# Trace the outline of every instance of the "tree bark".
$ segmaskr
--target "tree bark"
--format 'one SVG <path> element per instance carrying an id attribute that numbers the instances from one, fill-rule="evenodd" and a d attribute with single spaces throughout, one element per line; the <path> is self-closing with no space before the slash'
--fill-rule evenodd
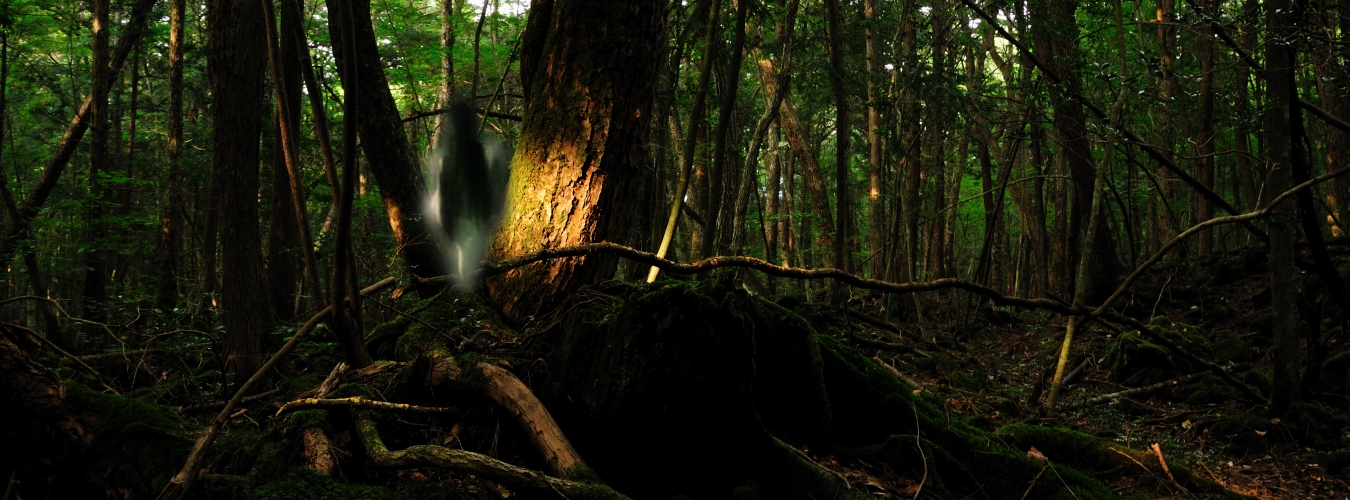
<path id="1" fill-rule="evenodd" d="M 93 0 L 92 5 L 92 64 L 90 122 L 90 160 L 88 196 L 85 201 L 87 223 L 84 278 L 84 285 L 82 297 L 83 315 L 86 319 L 101 323 L 107 323 L 107 252 L 105 248 L 108 232 L 104 202 L 104 174 L 112 168 L 111 154 L 108 150 L 108 121 L 109 108 L 108 99 L 113 80 L 109 75 L 109 0 Z"/>
<path id="2" fill-rule="evenodd" d="M 834 239 L 834 267 L 849 273 L 851 268 L 850 250 L 847 244 L 850 214 L 848 185 L 850 146 L 850 130 L 847 94 L 843 80 L 843 58 L 840 45 L 840 32 L 842 28 L 838 0 L 826 0 L 829 37 L 831 70 L 830 75 L 834 95 L 836 132 L 836 208 L 837 224 Z M 844 292 L 841 286 L 836 295 L 836 301 L 841 305 L 845 299 Z"/>
<path id="3" fill-rule="evenodd" d="M 546 248 L 622 238 L 627 228 L 646 146 L 660 58 L 666 42 L 666 3 L 654 0 L 633 1 L 620 8 L 598 0 L 556 0 L 552 6 L 530 91 L 513 165 L 502 227 L 488 250 L 494 260 Z M 519 322 L 554 306 L 579 287 L 611 278 L 618 263 L 614 256 L 588 256 L 531 265 L 487 282 L 489 295 L 510 319 Z"/>
<path id="4" fill-rule="evenodd" d="M 1339 27 L 1339 36 L 1332 39 L 1341 43 L 1325 43 L 1318 58 L 1319 63 L 1314 66 L 1322 108 L 1332 115 L 1343 120 L 1350 120 L 1350 91 L 1346 88 L 1350 72 L 1342 65 L 1336 63 L 1339 51 L 1345 42 L 1350 41 L 1350 3 L 1341 2 L 1337 8 L 1322 11 L 1321 28 L 1326 33 L 1336 33 Z M 1334 210 L 1340 234 L 1350 234 L 1350 227 L 1344 227 L 1350 214 L 1350 180 L 1342 177 L 1329 182 L 1331 206 Z M 1334 127 L 1327 127 L 1326 152 L 1328 165 L 1350 165 L 1350 133 Z"/>
<path id="5" fill-rule="evenodd" d="M 440 62 L 440 80 L 437 94 L 436 109 L 448 109 L 452 103 L 454 88 L 454 63 L 453 50 L 456 40 L 456 33 L 463 4 L 463 0 L 439 0 L 441 61 Z M 441 130 L 447 117 L 445 113 L 435 115 L 434 126 L 428 151 L 439 148 L 441 134 Z"/>
<path id="6" fill-rule="evenodd" d="M 1214 122 L 1214 37 L 1213 28 L 1207 25 L 1200 29 L 1198 56 L 1200 64 L 1200 84 L 1197 108 L 1198 128 L 1195 141 L 1199 158 L 1196 164 L 1196 176 L 1198 181 L 1207 188 L 1213 190 L 1215 169 Z M 1214 249 L 1214 235 L 1212 231 L 1206 230 L 1197 235 L 1196 252 L 1201 256 L 1208 256 Z M 1198 200 L 1196 223 L 1201 223 L 1212 218 L 1214 214 L 1213 204 L 1205 197 L 1199 195 Z M 1213 0 L 1199 0 L 1205 12 L 1213 12 L 1217 10 Z"/>
<path id="7" fill-rule="evenodd" d="M 210 80 L 213 99 L 213 162 L 221 243 L 221 314 L 225 329 L 225 368 L 227 384 L 231 387 L 253 374 L 263 362 L 263 339 L 272 324 L 261 259 L 262 251 L 258 212 L 259 166 L 259 145 L 262 122 L 260 109 L 264 96 L 263 75 L 267 56 L 264 41 L 264 15 L 258 0 L 214 0 L 207 5 L 210 34 L 208 47 Z"/>
<path id="8" fill-rule="evenodd" d="M 820 221 L 822 232 L 820 239 L 821 248 L 827 252 L 831 251 L 831 237 L 835 232 L 835 225 L 829 204 L 824 181 L 814 149 L 807 139 L 806 131 L 789 99 L 785 97 L 779 109 L 779 121 L 781 128 L 786 134 L 795 158 L 799 159 L 804 186 L 810 201 L 810 207 Z M 775 72 L 771 61 L 761 59 L 758 63 L 761 79 L 767 91 L 776 92 Z M 825 262 L 834 262 L 833 255 L 824 255 Z"/>
<path id="9" fill-rule="evenodd" d="M 1274 207 L 1274 215 L 1268 220 L 1267 229 L 1270 238 L 1269 253 L 1269 269 L 1271 284 L 1274 340 L 1271 400 L 1269 410 L 1274 415 L 1283 415 L 1300 393 L 1299 372 L 1301 322 L 1296 304 L 1298 293 L 1297 274 L 1294 267 L 1296 218 L 1292 201 L 1285 201 Z M 1290 96 L 1295 90 L 1296 55 L 1290 45 L 1279 43 L 1266 43 L 1266 97 L 1271 109 L 1266 112 L 1264 154 L 1271 166 L 1267 193 L 1282 193 L 1292 186 L 1290 119 Z M 1265 4 L 1267 11 L 1267 36 L 1273 39 L 1288 39 L 1294 32 L 1290 0 L 1268 0 Z"/>
<path id="10" fill-rule="evenodd" d="M 426 187 L 422 171 L 407 139 L 380 60 L 371 17 L 369 0 L 353 0 L 352 41 L 355 53 L 350 55 L 345 43 L 348 35 L 334 15 L 329 17 L 329 28 L 340 75 L 346 80 L 347 57 L 354 56 L 357 77 L 360 81 L 358 100 L 360 105 L 356 127 L 365 157 L 378 185 L 399 252 L 412 275 L 425 278 L 444 274 L 441 257 L 425 226 L 421 216 Z M 342 8 L 339 0 L 325 0 L 330 13 Z"/>
<path id="11" fill-rule="evenodd" d="M 866 45 L 865 50 L 866 63 L 867 133 L 869 148 L 869 188 L 867 202 L 868 212 L 869 248 L 869 270 L 873 278 L 882 279 L 886 263 L 883 257 L 884 247 L 883 229 L 886 225 L 883 199 L 884 173 L 884 163 L 880 130 L 881 121 L 878 103 L 877 80 L 880 76 L 880 67 L 877 43 L 877 9 L 876 0 L 865 0 L 864 7 Z"/>
<path id="12" fill-rule="evenodd" d="M 741 77 L 741 65 L 743 61 L 746 18 L 749 4 L 749 0 L 738 0 L 737 3 L 732 45 L 727 54 L 727 62 L 717 123 L 713 139 L 714 143 L 711 167 L 708 172 L 709 188 L 704 213 L 703 237 L 701 255 L 706 257 L 718 254 L 724 249 L 717 248 L 719 219 L 723 208 L 726 191 L 725 187 L 734 184 L 723 181 L 731 178 L 727 174 L 729 132 L 732 124 Z M 704 57 L 712 57 L 710 53 Z"/>
<path id="13" fill-rule="evenodd" d="M 181 248 L 183 207 L 182 192 L 183 169 L 181 164 L 183 141 L 183 55 L 185 0 L 170 0 L 170 23 L 168 61 L 169 67 L 166 158 L 167 168 L 163 202 L 160 209 L 160 235 L 156 268 L 156 307 L 167 313 L 177 304 L 179 294 L 177 277 L 178 265 L 178 254 Z"/>

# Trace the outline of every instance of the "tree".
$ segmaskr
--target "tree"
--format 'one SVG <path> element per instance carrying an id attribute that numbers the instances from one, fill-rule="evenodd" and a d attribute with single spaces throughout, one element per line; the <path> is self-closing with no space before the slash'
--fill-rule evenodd
<path id="1" fill-rule="evenodd" d="M 489 258 L 500 259 L 542 249 L 622 238 L 626 233 L 637 186 L 650 128 L 651 109 L 659 67 L 659 53 L 666 42 L 665 2 L 647 0 L 618 5 L 598 0 L 557 0 L 531 5 L 531 16 L 547 16 L 547 21 L 531 19 L 528 32 L 522 45 L 522 60 L 538 61 L 527 81 L 529 98 L 512 166 L 507 205 L 501 228 L 490 247 Z M 617 266 L 617 258 L 597 255 L 544 262 L 521 268 L 488 282 L 488 293 L 508 317 L 519 322 L 546 310 L 580 287 L 610 278 Z"/>
<path id="2" fill-rule="evenodd" d="M 230 385 L 241 382 L 253 374 L 264 361 L 264 335 L 273 326 L 271 306 L 263 277 L 262 246 L 258 213 L 260 139 L 264 101 L 264 74 L 267 57 L 261 4 L 254 0 L 211 0 L 207 9 L 210 31 L 208 54 L 213 105 L 212 118 L 214 128 L 212 157 L 221 246 L 221 314 L 225 329 L 225 374 Z"/>
<path id="3" fill-rule="evenodd" d="M 399 253 L 412 276 L 431 277 L 444 274 L 441 256 L 425 227 L 421 215 L 426 186 L 420 166 L 407 138 L 380 59 L 372 24 L 370 0 L 353 0 L 352 8 L 354 13 L 352 34 L 336 22 L 339 16 L 329 16 L 329 27 L 339 74 L 346 80 L 347 57 L 353 57 L 356 76 L 362 84 L 358 86 L 359 113 L 355 124 L 363 151 L 380 189 L 389 223 L 395 237 Z M 337 12 L 343 0 L 325 0 L 329 12 Z M 351 37 L 352 53 L 346 48 L 347 36 Z"/>

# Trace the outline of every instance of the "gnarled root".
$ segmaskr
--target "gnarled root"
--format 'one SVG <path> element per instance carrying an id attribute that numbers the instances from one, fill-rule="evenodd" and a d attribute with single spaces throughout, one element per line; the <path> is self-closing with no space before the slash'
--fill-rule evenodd
<path id="1" fill-rule="evenodd" d="M 366 451 L 374 464 L 389 468 L 428 466 L 440 467 L 459 472 L 473 474 L 521 491 L 561 498 L 576 499 L 625 499 L 628 498 L 606 486 L 551 477 L 540 472 L 516 466 L 481 454 L 432 445 L 415 445 L 399 451 L 389 451 L 381 440 L 374 422 L 367 416 L 362 415 L 357 418 L 357 429 Z"/>
<path id="2" fill-rule="evenodd" d="M 550 473 L 560 478 L 576 478 L 578 473 L 589 474 L 589 469 L 573 447 L 549 412 L 534 394 L 511 372 L 497 365 L 480 362 L 467 369 L 451 356 L 434 357 L 428 377 L 429 385 L 436 386 L 446 382 L 452 382 L 470 387 L 486 395 L 499 405 L 508 410 L 546 461 Z"/>

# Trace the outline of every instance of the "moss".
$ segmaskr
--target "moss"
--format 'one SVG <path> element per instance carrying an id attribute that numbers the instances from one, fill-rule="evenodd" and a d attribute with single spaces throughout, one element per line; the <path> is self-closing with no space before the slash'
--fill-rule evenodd
<path id="1" fill-rule="evenodd" d="M 1241 399 L 1243 395 L 1234 388 L 1215 375 L 1207 374 L 1190 386 L 1183 393 L 1189 393 L 1185 400 L 1186 404 L 1197 405 L 1226 402 Z"/>
<path id="2" fill-rule="evenodd" d="M 1219 443 L 1228 447 L 1228 451 L 1236 455 L 1257 455 L 1262 454 L 1269 450 L 1270 442 L 1266 439 L 1272 425 L 1268 419 L 1247 413 L 1239 413 L 1221 417 L 1210 424 L 1206 431 Z"/>
<path id="3" fill-rule="evenodd" d="M 1341 443 L 1340 437 L 1346 424 L 1344 417 L 1333 415 L 1315 404 L 1306 402 L 1297 402 L 1292 405 L 1290 409 L 1280 421 L 1278 425 L 1284 438 L 1303 447 L 1318 449 L 1336 449 Z"/>
<path id="4" fill-rule="evenodd" d="M 1103 471 L 1146 464 L 1157 464 L 1150 453 L 1131 449 L 1122 445 L 1093 436 L 1067 429 L 1020 424 L 1011 424 L 999 430 L 996 434 L 999 438 L 1018 448 L 1036 448 L 1049 458 L 1052 463 L 1067 464 L 1090 470 Z M 1221 498 L 1246 498 L 1192 472 L 1189 468 L 1173 459 L 1168 466 L 1176 481 L 1191 491 Z M 1155 477 L 1160 477 L 1160 471 L 1155 471 Z"/>
<path id="5" fill-rule="evenodd" d="M 509 328 L 494 308 L 472 289 L 465 286 L 454 286 L 420 302 L 410 309 L 409 315 L 416 317 L 416 321 L 408 320 L 405 327 L 391 326 L 385 336 L 393 336 L 395 332 L 402 330 L 392 348 L 392 354 L 395 359 L 409 361 L 427 352 L 438 351 L 447 354 L 456 350 L 455 339 L 479 339 L 484 336 L 493 337 L 493 341 L 515 341 L 516 333 Z M 470 348 L 483 342 L 470 342 Z"/>
<path id="6" fill-rule="evenodd" d="M 1261 392 L 1262 396 L 1269 397 L 1271 388 L 1271 381 L 1269 376 L 1264 372 L 1256 370 L 1249 370 L 1243 376 L 1243 382 Z"/>
<path id="7" fill-rule="evenodd" d="M 1320 387 L 1323 391 L 1335 393 L 1344 393 L 1350 388 L 1350 384 L 1347 384 L 1347 377 L 1350 376 L 1350 351 L 1343 351 L 1332 356 L 1323 362 L 1321 369 Z"/>
<path id="8" fill-rule="evenodd" d="M 254 489 L 247 498 L 251 500 L 381 500 L 395 496 L 388 489 L 376 486 L 355 484 L 343 484 L 328 476 L 320 474 L 304 468 L 293 468 L 277 479 Z"/>
<path id="9" fill-rule="evenodd" d="M 92 434 L 92 444 L 85 454 L 93 460 L 88 466 L 90 471 L 96 471 L 109 488 L 126 489 L 138 496 L 153 496 L 161 490 L 168 480 L 182 465 L 194 441 L 192 437 L 197 427 L 181 420 L 168 408 L 121 396 L 104 394 L 70 384 L 67 390 L 66 400 L 72 410 L 86 422 Z"/>
<path id="10" fill-rule="evenodd" d="M 1118 336 L 1108 347 L 1105 355 L 1112 380 L 1129 385 L 1147 385 L 1197 371 L 1201 368 L 1140 333 L 1131 331 Z M 1150 328 L 1188 351 L 1206 359 L 1212 357 L 1212 350 L 1200 327 L 1179 323 L 1172 324 L 1162 317 L 1154 318 Z"/>

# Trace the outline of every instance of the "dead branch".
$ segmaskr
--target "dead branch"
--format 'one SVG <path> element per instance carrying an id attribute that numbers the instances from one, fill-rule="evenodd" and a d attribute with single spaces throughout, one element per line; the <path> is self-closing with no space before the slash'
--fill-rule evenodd
<path id="1" fill-rule="evenodd" d="M 219 409 L 225 406 L 229 402 L 218 402 L 181 407 L 176 410 L 181 414 L 202 411 Z M 269 398 L 275 396 L 282 391 L 279 389 L 274 389 L 269 391 L 245 397 L 240 402 L 240 404 L 250 403 Z"/>
<path id="2" fill-rule="evenodd" d="M 371 400 L 358 396 L 334 399 L 306 398 L 285 403 L 278 411 L 276 416 L 295 411 L 313 408 L 362 408 L 418 414 L 440 414 L 453 412 L 453 408 L 428 407 Z"/>
<path id="3" fill-rule="evenodd" d="M 357 431 L 368 455 L 374 464 L 382 467 L 399 468 L 434 466 L 475 475 L 500 483 L 511 488 L 555 498 L 576 499 L 626 499 L 627 497 L 605 486 L 591 483 L 582 483 L 548 476 L 540 472 L 513 465 L 481 454 L 433 445 L 415 445 L 399 451 L 390 451 L 382 441 L 374 422 L 369 417 L 360 417 L 357 421 Z"/>
<path id="4" fill-rule="evenodd" d="M 126 344 L 114 334 L 107 324 L 87 320 L 70 315 L 56 300 L 44 297 L 32 295 L 26 295 L 22 296 L 18 296 L 3 300 L 0 300 L 0 305 L 22 300 L 28 300 L 45 301 L 55 306 L 61 314 L 70 320 L 79 323 L 101 327 L 108 337 L 117 342 L 125 348 Z"/>
<path id="5" fill-rule="evenodd" d="M 1145 386 L 1103 395 L 1085 400 L 1074 406 L 1076 407 L 1117 400 L 1123 398 L 1148 394 L 1169 387 L 1173 387 L 1199 379 L 1210 372 L 1204 371 Z M 1225 371 L 1240 372 L 1250 368 L 1250 364 L 1243 363 L 1229 367 L 1225 367 Z"/>

